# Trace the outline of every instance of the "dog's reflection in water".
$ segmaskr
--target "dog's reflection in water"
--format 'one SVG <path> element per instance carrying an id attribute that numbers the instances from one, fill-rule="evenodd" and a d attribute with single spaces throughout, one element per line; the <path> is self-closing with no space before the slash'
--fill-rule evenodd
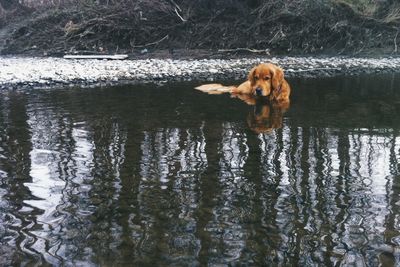
<path id="1" fill-rule="evenodd" d="M 270 102 L 266 100 L 255 97 L 250 95 L 236 94 L 232 94 L 232 97 L 238 98 L 240 99 L 252 107 L 248 114 L 247 119 L 247 123 L 250 129 L 257 134 L 262 133 L 269 133 L 276 129 L 281 128 L 283 123 L 283 116 L 285 112 L 289 109 L 290 103 L 289 101 L 275 102 L 277 101 Z"/>

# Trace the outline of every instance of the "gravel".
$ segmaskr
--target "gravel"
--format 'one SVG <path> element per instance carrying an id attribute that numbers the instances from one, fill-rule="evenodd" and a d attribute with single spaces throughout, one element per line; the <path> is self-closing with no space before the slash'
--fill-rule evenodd
<path id="1" fill-rule="evenodd" d="M 0 57 L 0 89 L 32 87 L 48 87 L 112 85 L 126 83 L 149 83 L 169 81 L 189 81 L 194 80 L 202 82 L 206 82 L 223 79 L 242 80 L 246 78 L 247 73 L 251 67 L 261 62 L 270 62 L 280 65 L 285 71 L 286 77 L 323 77 L 339 75 L 355 75 L 369 73 L 400 72 L 400 58 L 396 57 L 370 58 L 328 57 L 270 57 L 231 59 L 176 60 L 168 59 L 124 60 L 94 60 L 88 59 L 74 60 L 58 58 L 10 57 Z"/>

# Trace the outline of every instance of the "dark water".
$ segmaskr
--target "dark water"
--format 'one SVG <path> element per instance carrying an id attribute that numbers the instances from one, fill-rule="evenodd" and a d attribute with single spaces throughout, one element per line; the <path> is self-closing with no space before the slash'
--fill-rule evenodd
<path id="1" fill-rule="evenodd" d="M 400 75 L 375 76 L 305 80 L 290 80 L 294 91 L 291 107 L 287 111 L 266 105 L 250 106 L 227 95 L 207 95 L 192 89 L 195 84 L 173 84 L 162 86 L 131 86 L 108 88 L 1 92 L 0 101 L 0 266 L 39 265 L 90 266 L 275 266 L 332 266 L 391 266 L 400 264 Z"/>

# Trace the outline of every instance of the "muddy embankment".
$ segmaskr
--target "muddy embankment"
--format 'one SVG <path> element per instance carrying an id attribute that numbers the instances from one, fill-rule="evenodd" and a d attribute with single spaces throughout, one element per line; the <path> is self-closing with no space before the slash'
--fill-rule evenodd
<path id="1" fill-rule="evenodd" d="M 181 58 L 183 51 L 188 51 L 194 57 L 207 57 L 217 50 L 219 58 L 236 57 L 244 53 L 260 56 L 271 55 L 356 55 L 365 54 L 382 55 L 398 55 L 400 16 L 400 5 L 397 1 L 345 0 L 269 0 L 265 1 L 253 0 L 201 0 L 195 1 L 173 0 L 149 0 L 145 1 L 129 0 L 78 0 L 40 1 L 23 0 L 19 1 L 0 0 L 0 54 L 19 54 L 35 56 L 59 56 L 69 53 L 104 54 L 125 53 L 135 57 L 151 57 L 161 50 L 166 50 L 169 58 Z M 212 52 L 199 55 L 199 50 Z"/>

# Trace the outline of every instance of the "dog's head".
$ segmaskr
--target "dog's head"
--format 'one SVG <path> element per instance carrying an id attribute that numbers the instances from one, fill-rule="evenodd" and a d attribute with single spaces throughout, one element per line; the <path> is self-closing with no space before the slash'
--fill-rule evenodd
<path id="1" fill-rule="evenodd" d="M 251 83 L 252 93 L 257 96 L 268 96 L 273 89 L 278 90 L 281 86 L 284 78 L 284 74 L 282 69 L 275 65 L 270 63 L 265 64 L 260 64 L 252 69 L 249 73 L 248 79 Z"/>

